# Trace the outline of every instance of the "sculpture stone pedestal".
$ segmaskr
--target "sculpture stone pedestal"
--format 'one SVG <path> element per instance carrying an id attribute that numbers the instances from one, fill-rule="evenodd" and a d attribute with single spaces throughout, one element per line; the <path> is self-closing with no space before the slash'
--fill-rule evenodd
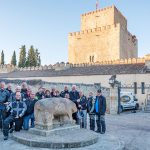
<path id="1" fill-rule="evenodd" d="M 33 128 L 28 131 L 14 132 L 12 138 L 16 141 L 22 144 L 32 147 L 42 148 L 59 149 L 74 148 L 76 149 L 80 147 L 83 147 L 91 145 L 94 147 L 89 149 L 101 149 L 106 150 L 110 149 L 119 150 L 123 150 L 125 145 L 121 143 L 119 139 L 113 136 L 109 135 L 102 135 L 92 131 L 85 129 L 80 129 L 80 126 L 73 123 L 72 116 L 72 112 L 76 111 L 76 107 L 74 103 L 69 100 L 60 98 L 59 99 L 53 98 L 49 98 L 51 99 L 47 99 L 39 101 L 35 104 L 35 128 Z M 98 139 L 100 139 L 98 144 Z M 26 148 L 29 149 L 31 148 Z M 89 148 L 84 148 L 87 149 Z"/>
<path id="2" fill-rule="evenodd" d="M 36 128 L 31 128 L 29 131 L 29 133 L 37 135 L 44 136 L 46 137 L 51 135 L 52 134 L 59 134 L 59 132 L 61 132 L 65 131 L 63 132 L 71 130 L 80 129 L 80 126 L 79 125 L 75 125 L 71 124 L 73 125 L 66 125 L 61 127 L 55 128 L 48 130 Z"/>
<path id="3" fill-rule="evenodd" d="M 38 101 L 35 105 L 35 128 L 31 129 L 28 131 L 22 131 L 19 133 L 14 133 L 13 135 L 13 139 L 18 142 L 32 147 L 47 148 L 52 148 L 56 149 L 65 148 L 74 148 L 87 146 L 96 143 L 98 140 L 98 134 L 94 132 L 90 131 L 86 129 L 80 129 L 80 125 L 75 125 L 73 120 L 72 117 L 72 113 L 76 112 L 77 110 L 76 105 L 71 101 L 67 99 L 61 98 L 48 98 L 50 99 L 46 99 Z"/>
<path id="4" fill-rule="evenodd" d="M 70 127 L 66 127 L 57 129 L 47 130 L 32 129 L 27 132 L 28 131 L 23 131 L 14 133 L 13 135 L 13 139 L 18 142 L 25 145 L 32 147 L 45 148 L 59 149 L 66 148 L 76 148 L 88 146 L 93 144 L 97 143 L 99 137 L 97 133 L 84 129 L 80 129 L 79 126 L 74 126 Z"/>

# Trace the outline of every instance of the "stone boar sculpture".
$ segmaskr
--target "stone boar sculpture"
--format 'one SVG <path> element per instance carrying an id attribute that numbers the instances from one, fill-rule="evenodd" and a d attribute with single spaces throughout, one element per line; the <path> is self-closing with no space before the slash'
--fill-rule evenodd
<path id="1" fill-rule="evenodd" d="M 35 122 L 35 126 L 36 128 L 45 129 L 49 129 L 47 130 L 63 125 L 68 124 L 72 124 L 74 122 L 72 118 L 72 114 L 76 112 L 77 110 L 75 103 L 74 104 L 71 100 L 64 98 L 48 98 L 44 99 L 37 101 L 34 108 Z"/>

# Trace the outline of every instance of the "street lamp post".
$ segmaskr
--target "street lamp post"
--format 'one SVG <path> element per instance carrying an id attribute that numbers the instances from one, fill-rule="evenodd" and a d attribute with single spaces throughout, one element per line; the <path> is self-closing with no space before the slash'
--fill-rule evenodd
<path id="1" fill-rule="evenodd" d="M 120 114 L 121 102 L 120 91 L 121 93 L 121 82 L 119 82 L 117 83 L 118 89 L 118 112 L 116 113 Z"/>

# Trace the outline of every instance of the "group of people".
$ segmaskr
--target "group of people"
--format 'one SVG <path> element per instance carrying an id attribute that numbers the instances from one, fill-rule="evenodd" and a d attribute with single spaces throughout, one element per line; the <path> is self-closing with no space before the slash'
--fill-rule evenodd
<path id="1" fill-rule="evenodd" d="M 76 124 L 79 124 L 81 128 L 87 128 L 87 114 L 89 114 L 90 124 L 90 129 L 94 131 L 95 131 L 95 121 L 97 124 L 97 128 L 96 132 L 103 134 L 105 133 L 106 129 L 105 121 L 106 103 L 106 99 L 102 94 L 101 89 L 97 90 L 97 94 L 94 98 L 94 96 L 92 92 L 89 93 L 89 96 L 86 97 L 82 91 L 78 91 L 76 87 L 76 85 L 73 85 L 71 90 L 69 92 L 68 86 L 64 85 L 64 90 L 60 92 L 54 88 L 51 89 L 51 91 L 43 87 L 40 87 L 36 93 L 28 86 L 26 82 L 22 82 L 21 86 L 16 86 L 15 91 L 12 91 L 12 86 L 11 84 L 7 84 L 7 88 L 5 82 L 1 81 L 3 82 L 0 82 L 0 128 L 2 129 L 4 137 L 4 140 L 7 140 L 10 132 L 14 132 L 12 130 L 19 131 L 22 129 L 27 130 L 31 127 L 32 129 L 34 126 L 34 106 L 37 101 L 45 98 L 58 97 L 66 98 L 74 102 L 77 108 L 77 112 L 73 114 L 72 114 L 74 121 L 75 119 Z"/>

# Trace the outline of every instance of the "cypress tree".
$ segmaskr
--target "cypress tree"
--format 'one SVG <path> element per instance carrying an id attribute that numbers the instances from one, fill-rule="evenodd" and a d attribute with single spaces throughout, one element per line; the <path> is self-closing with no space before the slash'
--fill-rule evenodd
<path id="1" fill-rule="evenodd" d="M 26 48 L 24 44 L 20 49 L 20 53 L 19 60 L 18 67 L 25 67 L 26 65 Z"/>
<path id="2" fill-rule="evenodd" d="M 41 65 L 40 52 L 39 54 L 38 49 L 35 50 L 36 58 L 36 66 L 40 66 Z"/>
<path id="3" fill-rule="evenodd" d="M 14 51 L 12 56 L 11 63 L 12 65 L 16 66 L 17 62 L 16 57 L 16 52 Z"/>
<path id="4" fill-rule="evenodd" d="M 4 65 L 4 53 L 2 49 L 1 56 L 1 65 Z"/>
<path id="5" fill-rule="evenodd" d="M 31 46 L 28 52 L 28 55 L 26 65 L 28 67 L 34 67 L 32 66 L 36 67 L 37 65 L 36 53 L 33 46 Z"/>
<path id="6" fill-rule="evenodd" d="M 39 62 L 38 66 L 41 66 L 41 60 L 40 55 L 38 59 Z"/>

